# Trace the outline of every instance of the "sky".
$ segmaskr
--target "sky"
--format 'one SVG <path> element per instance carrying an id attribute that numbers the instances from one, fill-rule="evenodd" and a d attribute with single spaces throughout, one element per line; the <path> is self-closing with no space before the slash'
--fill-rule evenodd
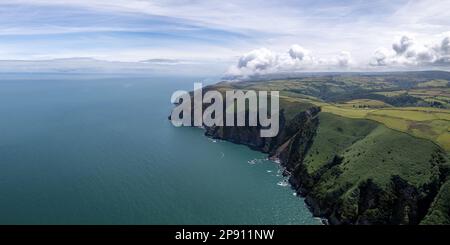
<path id="1" fill-rule="evenodd" d="M 74 58 L 90 58 L 103 61 L 156 64 L 174 67 L 178 65 L 202 65 L 229 74 L 240 76 L 271 73 L 305 71 L 349 71 L 370 70 L 433 69 L 450 70 L 450 0 L 414 0 L 375 0 L 371 1 L 355 0 L 334 1 L 330 0 L 243 0 L 239 1 L 197 0 L 22 0 L 11 1 L 0 0 L 0 60 L 48 60 Z"/>

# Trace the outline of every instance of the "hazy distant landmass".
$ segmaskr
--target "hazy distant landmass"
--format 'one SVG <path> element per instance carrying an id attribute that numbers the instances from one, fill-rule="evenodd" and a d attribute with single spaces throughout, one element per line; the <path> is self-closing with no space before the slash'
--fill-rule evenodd
<path id="1" fill-rule="evenodd" d="M 0 73 L 6 74 L 11 73 L 23 74 L 26 73 L 50 73 L 73 74 L 115 74 L 119 73 L 124 74 L 163 75 L 173 74 L 194 75 L 200 74 L 207 75 L 214 75 L 221 74 L 226 66 L 219 61 L 218 65 L 212 66 L 204 61 L 194 61 L 175 59 L 151 59 L 139 61 L 110 61 L 97 59 L 86 57 L 80 57 L 78 58 L 44 59 L 42 60 L 0 60 Z"/>

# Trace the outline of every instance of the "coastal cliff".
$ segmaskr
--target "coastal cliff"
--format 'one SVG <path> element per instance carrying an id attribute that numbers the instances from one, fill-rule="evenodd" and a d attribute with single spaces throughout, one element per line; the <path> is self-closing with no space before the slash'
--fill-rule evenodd
<path id="1" fill-rule="evenodd" d="M 252 149 L 267 153 L 271 159 L 279 159 L 281 164 L 285 169 L 284 174 L 289 176 L 289 181 L 293 189 L 300 195 L 304 197 L 313 214 L 326 219 L 328 224 L 419 224 L 430 211 L 431 206 L 448 175 L 448 162 L 446 154 L 438 147 L 424 140 L 418 140 L 404 133 L 395 137 L 394 144 L 387 142 L 387 152 L 380 152 L 362 147 L 364 141 L 376 141 L 397 133 L 374 123 L 366 121 L 356 121 L 359 128 L 366 128 L 365 132 L 357 132 L 347 131 L 349 135 L 354 136 L 348 144 L 340 142 L 334 150 L 329 155 L 328 160 L 313 168 L 311 162 L 324 145 L 320 140 L 324 137 L 329 137 L 333 133 L 323 131 L 326 124 L 339 125 L 341 119 L 332 119 L 325 113 L 321 113 L 319 107 L 310 107 L 287 119 L 285 110 L 280 111 L 280 131 L 277 137 L 271 138 L 260 138 L 259 133 L 259 127 L 204 127 L 206 136 L 248 146 Z M 403 142 L 411 142 L 415 140 L 425 147 L 431 147 L 432 151 L 429 155 L 425 155 L 417 161 L 426 161 L 426 169 L 424 173 L 415 174 L 426 174 L 420 181 L 416 181 L 408 179 L 411 174 L 409 170 L 392 165 L 385 159 L 385 155 L 405 154 L 399 146 Z M 372 161 L 374 168 L 361 169 L 360 165 L 364 165 L 365 161 Z M 335 131 L 345 138 L 346 128 L 337 126 Z M 388 167 L 399 168 L 387 173 L 378 169 Z M 414 154 L 411 159 L 404 159 L 408 161 L 416 161 Z M 351 176 L 355 171 L 359 171 L 356 176 Z M 327 142 L 333 142 L 332 138 Z"/>
<path id="2" fill-rule="evenodd" d="M 260 138 L 261 127 L 204 127 L 206 136 L 245 145 L 252 149 L 268 154 L 269 158 L 279 161 L 293 189 L 303 197 L 315 216 L 325 218 L 327 224 L 450 224 L 450 163 L 447 136 L 448 122 L 443 119 L 424 121 L 420 118 L 429 119 L 432 113 L 445 113 L 441 110 L 418 108 L 414 110 L 397 107 L 393 100 L 373 101 L 373 96 L 365 97 L 369 91 L 379 92 L 379 86 L 388 84 L 401 90 L 405 86 L 416 86 L 421 80 L 408 85 L 408 81 L 418 79 L 414 76 L 393 74 L 388 76 L 378 76 L 380 84 L 373 77 L 355 76 L 339 77 L 327 76 L 282 80 L 254 81 L 232 83 L 225 81 L 203 88 L 203 92 L 214 90 L 224 93 L 229 90 L 280 90 L 280 101 L 279 134 L 272 138 Z M 369 114 L 379 107 L 386 108 L 377 114 Z M 366 98 L 365 100 L 353 100 L 356 95 Z M 437 118 L 448 114 L 436 114 Z M 339 101 L 339 107 L 332 103 Z M 360 82 L 370 78 L 370 82 Z M 376 85 L 377 89 L 370 87 Z"/>

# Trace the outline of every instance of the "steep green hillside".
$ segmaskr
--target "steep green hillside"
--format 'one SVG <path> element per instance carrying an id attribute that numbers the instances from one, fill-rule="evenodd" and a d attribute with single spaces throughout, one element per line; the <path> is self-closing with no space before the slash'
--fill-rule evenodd
<path id="1" fill-rule="evenodd" d="M 446 177 L 449 164 L 444 151 L 438 146 L 429 141 L 416 138 L 404 133 L 389 129 L 381 124 L 369 120 L 353 119 L 342 117 L 327 113 L 320 113 L 317 130 L 307 154 L 303 161 L 298 160 L 297 168 L 293 170 L 293 182 L 306 197 L 316 215 L 328 217 L 331 223 L 336 224 L 346 223 L 351 224 L 418 224 L 427 213 L 430 206 L 440 187 L 442 180 Z"/>
<path id="2" fill-rule="evenodd" d="M 328 113 L 320 113 L 319 118 L 319 125 L 312 145 L 304 161 L 307 166 L 310 173 L 312 173 L 316 171 L 325 164 L 333 160 L 336 155 L 343 154 L 345 149 L 349 147 L 357 141 L 368 135 L 377 125 L 377 123 L 367 120 L 360 120 L 358 119 L 354 120 L 338 116 Z"/>

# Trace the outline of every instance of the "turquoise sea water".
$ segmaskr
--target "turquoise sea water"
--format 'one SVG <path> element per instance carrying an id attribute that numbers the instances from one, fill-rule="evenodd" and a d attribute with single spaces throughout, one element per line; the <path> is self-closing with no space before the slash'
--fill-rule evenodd
<path id="1" fill-rule="evenodd" d="M 78 76 L 63 77 L 36 75 L 24 77 L 12 75 L 0 78 L 0 224 L 318 224 L 300 198 L 295 196 L 289 186 L 281 186 L 277 164 L 263 159 L 265 155 L 251 150 L 244 146 L 225 142 L 216 142 L 204 136 L 202 129 L 190 128 L 174 128 L 167 119 L 171 109 L 170 96 L 177 89 L 192 90 L 196 78 L 169 78 L 118 77 L 110 78 Z"/>

